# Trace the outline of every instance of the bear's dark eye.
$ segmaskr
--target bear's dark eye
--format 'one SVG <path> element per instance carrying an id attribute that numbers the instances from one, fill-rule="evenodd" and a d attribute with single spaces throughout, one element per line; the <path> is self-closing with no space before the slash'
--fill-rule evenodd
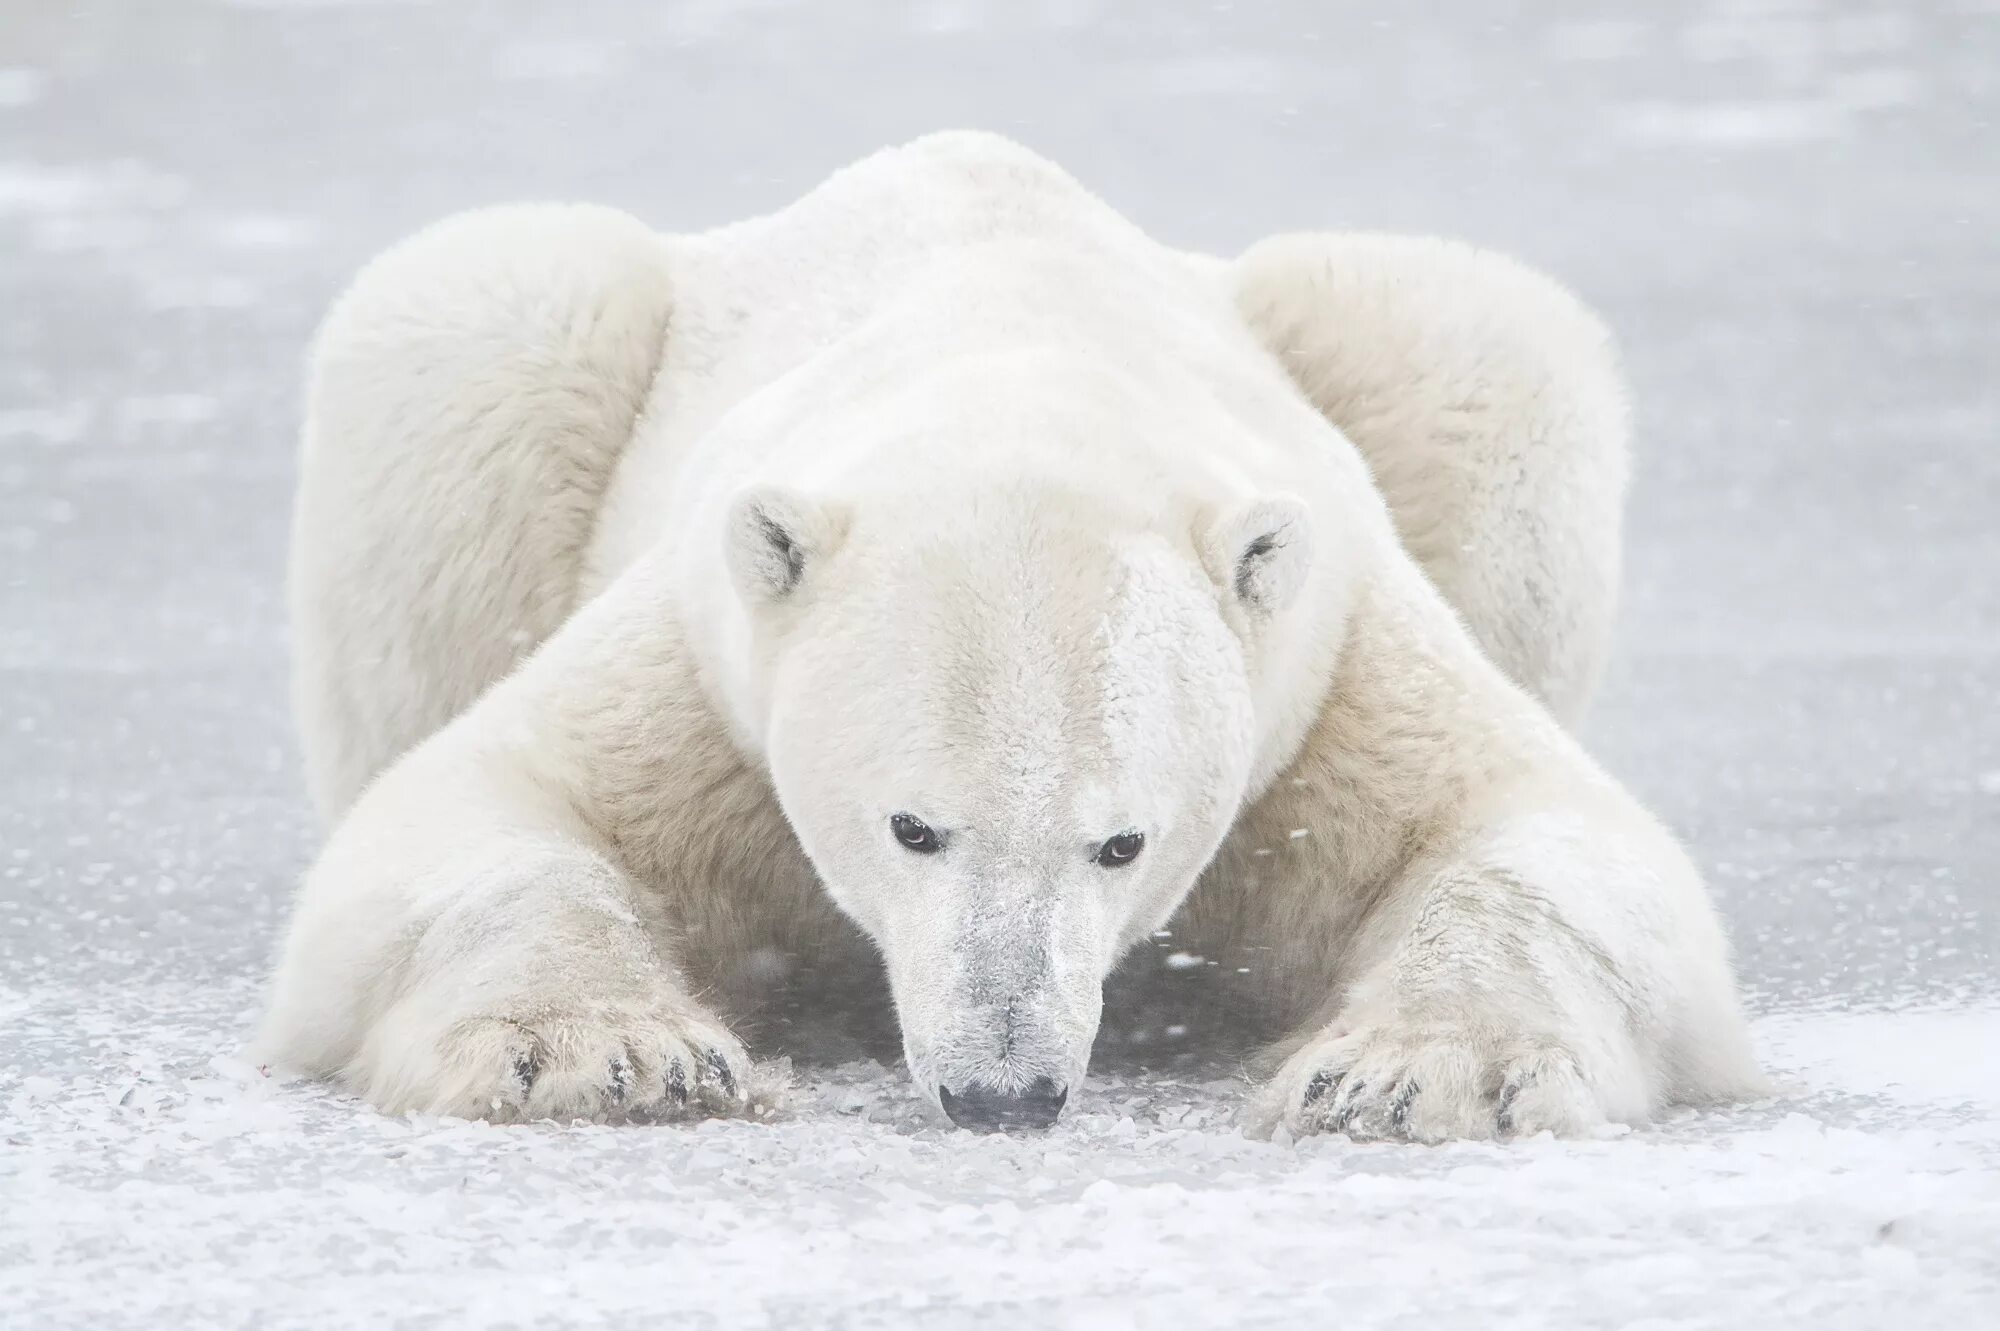
<path id="1" fill-rule="evenodd" d="M 1104 868 L 1118 868 L 1130 864 L 1138 855 L 1144 844 L 1143 834 L 1132 832 L 1112 837 L 1100 847 L 1095 860 Z"/>
<path id="2" fill-rule="evenodd" d="M 934 854 L 942 848 L 942 842 L 937 833 L 922 821 L 908 814 L 895 814 L 890 819 L 892 833 L 903 846 L 917 854 Z"/>

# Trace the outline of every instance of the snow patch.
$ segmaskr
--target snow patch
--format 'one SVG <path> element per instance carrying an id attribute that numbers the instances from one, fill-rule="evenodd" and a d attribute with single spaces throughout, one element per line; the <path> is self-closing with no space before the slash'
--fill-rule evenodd
<path id="1" fill-rule="evenodd" d="M 47 76 L 39 70 L 23 67 L 0 68 L 0 108 L 13 108 L 29 105 L 41 99 L 47 86 Z"/>
<path id="2" fill-rule="evenodd" d="M 33 1325 L 215 1323 L 218 1307 L 242 1324 L 376 1325 L 437 1315 L 461 1326 L 656 1319 L 668 1285 L 676 1321 L 747 1326 L 932 1322 L 956 1325 L 1222 1325 L 1295 1321 L 1338 1301 L 1346 1319 L 1483 1322 L 1509 1308 L 1531 1323 L 1858 1326 L 1975 1324 L 2000 1289 L 2000 1076 L 1970 1055 L 2000 1043 L 2000 1013 L 1986 1008 L 1783 1012 L 1756 1025 L 1786 1098 L 1735 1110 L 1678 1113 L 1662 1124 L 1579 1142 L 1466 1143 L 1433 1149 L 1244 1135 L 1244 1081 L 1095 1075 L 1062 1125 L 1042 1136 L 980 1138 L 950 1131 L 897 1070 L 864 1061 L 780 1076 L 790 1100 L 767 1120 L 646 1128 L 580 1124 L 515 1127 L 376 1113 L 335 1089 L 272 1074 L 227 1052 L 257 990 L 235 983 L 0 994 L 0 1166 L 10 1200 L 1 1217 L 0 1300 Z"/>

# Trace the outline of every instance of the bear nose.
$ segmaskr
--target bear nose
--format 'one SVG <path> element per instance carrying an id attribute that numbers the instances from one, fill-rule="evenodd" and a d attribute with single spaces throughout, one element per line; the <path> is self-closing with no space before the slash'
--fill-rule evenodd
<path id="1" fill-rule="evenodd" d="M 1023 1090 L 1011 1092 L 975 1084 L 957 1093 L 943 1087 L 939 1089 L 940 1103 L 949 1117 L 957 1127 L 987 1133 L 1026 1129 L 1037 1130 L 1046 1129 L 1055 1123 L 1066 1101 L 1067 1091 L 1048 1077 L 1040 1077 Z"/>

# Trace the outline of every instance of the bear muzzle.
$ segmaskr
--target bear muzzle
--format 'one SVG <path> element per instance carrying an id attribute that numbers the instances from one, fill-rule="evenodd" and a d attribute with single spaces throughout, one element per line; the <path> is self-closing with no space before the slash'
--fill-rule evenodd
<path id="1" fill-rule="evenodd" d="M 1056 1122 L 1066 1102 L 1068 1090 L 1048 1077 L 1038 1077 L 1022 1090 L 1009 1091 L 973 1083 L 956 1093 L 944 1086 L 938 1087 L 939 1101 L 946 1114 L 956 1126 L 981 1133 L 1009 1132 L 1023 1130 L 1045 1130 Z"/>

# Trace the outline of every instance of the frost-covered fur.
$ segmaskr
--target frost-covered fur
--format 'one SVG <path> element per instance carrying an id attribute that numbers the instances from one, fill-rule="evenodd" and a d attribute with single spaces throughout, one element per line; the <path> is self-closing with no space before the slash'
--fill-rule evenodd
<path id="1" fill-rule="evenodd" d="M 1336 235 L 1282 237 L 1228 263 L 1160 248 L 1028 151 L 987 135 L 944 135 L 865 159 L 780 214 L 696 236 L 664 236 L 601 208 L 509 207 L 447 220 L 376 259 L 331 312 L 315 351 L 293 567 L 300 708 L 314 792 L 337 829 L 303 888 L 261 1041 L 269 1056 L 344 1082 L 383 1107 L 506 1117 L 724 1112 L 744 1099 L 744 1050 L 729 1026 L 783 1033 L 787 985 L 871 981 L 879 949 L 915 1082 L 956 1116 L 999 1126 L 1051 1116 L 1088 1062 L 1106 974 L 1156 929 L 1235 976 L 1231 997 L 1292 1033 L 1265 1103 L 1290 1128 L 1425 1139 L 1587 1128 L 1757 1088 L 1721 933 L 1700 879 L 1670 837 L 1566 733 L 1600 666 L 1614 597 L 1625 464 L 1625 412 L 1604 332 L 1571 296 L 1512 262 L 1439 241 Z M 1105 848 L 1126 833 L 1144 838 L 1126 864 Z"/>

